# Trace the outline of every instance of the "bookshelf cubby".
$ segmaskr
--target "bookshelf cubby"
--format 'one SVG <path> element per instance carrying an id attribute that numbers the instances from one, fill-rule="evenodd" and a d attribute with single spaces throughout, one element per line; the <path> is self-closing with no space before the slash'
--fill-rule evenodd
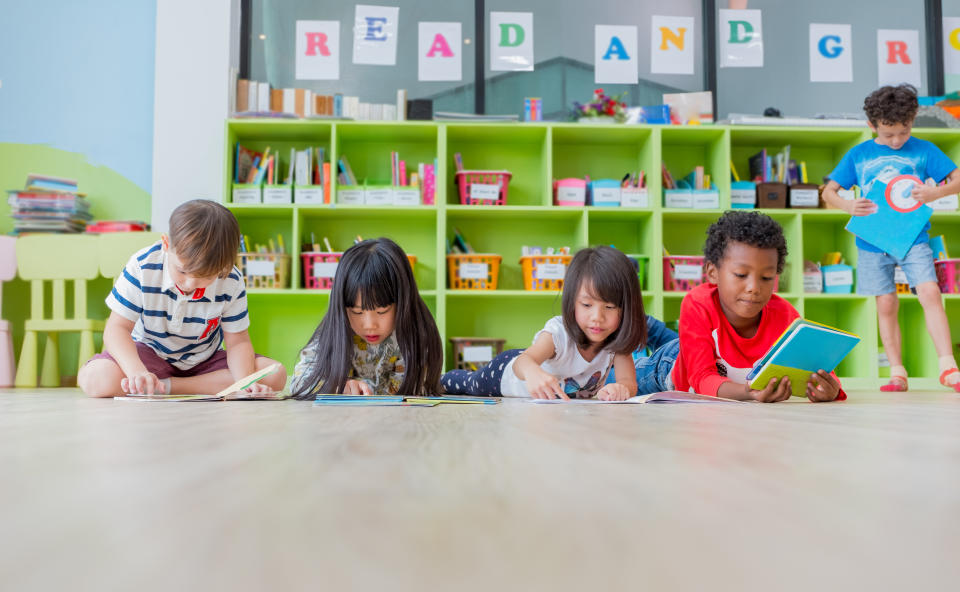
<path id="1" fill-rule="evenodd" d="M 300 241 L 327 237 L 337 251 L 350 246 L 354 237 L 388 236 L 417 258 L 415 275 L 424 298 L 435 317 L 445 345 L 447 369 L 453 366 L 449 337 L 505 338 L 505 348 L 526 347 L 548 317 L 561 313 L 559 291 L 524 291 L 519 259 L 522 245 L 580 248 L 603 243 L 646 258 L 644 303 L 648 312 L 666 321 L 676 320 L 684 293 L 663 291 L 662 248 L 674 255 L 700 255 L 707 228 L 730 205 L 730 161 L 745 178 L 748 157 L 763 148 L 775 153 L 789 143 L 793 158 L 806 161 L 810 182 L 820 182 L 848 148 L 870 137 L 868 128 L 781 128 L 777 127 L 580 125 L 563 123 L 488 124 L 417 122 L 338 122 L 303 120 L 229 120 L 226 125 L 225 203 L 237 216 L 243 233 L 260 244 L 281 233 L 293 259 L 290 289 L 249 289 L 251 334 L 256 350 L 280 360 L 292 371 L 299 349 L 307 341 L 329 304 L 328 291 L 303 289 Z M 382 183 L 390 179 L 389 153 L 396 150 L 408 164 L 438 160 L 436 206 L 381 207 L 337 204 L 337 184 L 332 186 L 331 204 L 309 205 L 231 204 L 234 149 L 238 141 L 255 150 L 323 147 L 331 164 L 345 154 L 360 182 Z M 790 253 L 778 292 L 806 317 L 853 331 L 864 339 L 837 370 L 847 388 L 876 388 L 880 383 L 877 361 L 879 342 L 874 298 L 851 294 L 805 294 L 802 290 L 802 259 L 818 261 L 826 251 L 841 251 L 849 264 L 856 265 L 854 238 L 843 229 L 848 217 L 841 211 L 817 209 L 763 209 L 784 227 Z M 647 175 L 650 208 L 553 207 L 552 180 L 566 177 L 617 178 L 640 169 Z M 502 255 L 498 290 L 448 290 L 445 247 L 455 228 L 463 232 L 476 251 Z M 936 361 L 916 295 L 901 296 L 903 348 L 912 388 L 931 388 L 937 385 Z M 720 210 L 664 209 L 660 173 L 661 160 L 677 178 L 704 164 L 720 194 Z M 512 173 L 506 206 L 462 206 L 454 183 L 455 153 L 460 151 L 466 169 L 508 170 Z M 960 254 L 960 212 L 935 212 L 931 235 L 943 234 L 952 255 Z M 938 144 L 954 161 L 960 162 L 960 131 L 917 129 L 914 134 Z M 960 340 L 960 295 L 943 296 L 955 342 Z"/>

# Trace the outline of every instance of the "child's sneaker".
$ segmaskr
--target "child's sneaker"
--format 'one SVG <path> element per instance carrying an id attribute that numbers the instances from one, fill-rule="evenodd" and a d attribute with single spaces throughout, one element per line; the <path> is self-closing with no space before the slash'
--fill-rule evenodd
<path id="1" fill-rule="evenodd" d="M 880 391 L 885 392 L 904 392 L 908 390 L 907 378 L 902 376 L 892 376 L 888 383 L 880 387 Z"/>
<path id="2" fill-rule="evenodd" d="M 960 381 L 955 382 L 951 384 L 947 382 L 947 377 L 952 374 L 960 372 L 956 367 L 954 367 L 943 371 L 940 376 L 940 383 L 948 388 L 951 388 L 960 394 Z"/>

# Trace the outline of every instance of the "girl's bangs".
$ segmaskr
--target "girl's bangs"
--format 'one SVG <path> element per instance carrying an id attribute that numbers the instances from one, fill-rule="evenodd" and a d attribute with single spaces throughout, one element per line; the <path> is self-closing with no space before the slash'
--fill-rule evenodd
<path id="1" fill-rule="evenodd" d="M 396 296 L 398 292 L 398 279 L 395 275 L 393 266 L 389 262 L 387 257 L 373 251 L 368 257 L 356 262 L 352 273 L 348 274 L 343 284 L 343 298 L 344 306 L 349 308 L 354 306 L 359 296 L 362 309 L 369 310 L 386 307 L 396 303 Z"/>

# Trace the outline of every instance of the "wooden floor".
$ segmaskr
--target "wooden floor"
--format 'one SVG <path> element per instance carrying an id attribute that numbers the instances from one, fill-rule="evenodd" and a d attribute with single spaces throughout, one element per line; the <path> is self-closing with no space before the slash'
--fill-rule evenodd
<path id="1" fill-rule="evenodd" d="M 0 391 L 0 590 L 180 590 L 604 590 L 608 589 L 769 590 L 956 590 L 960 576 L 960 395 L 936 392 L 898 394 L 855 393 L 847 403 L 815 405 L 801 401 L 770 405 L 539 406 L 513 399 L 497 406 L 417 408 L 314 408 L 307 402 L 147 404 L 85 399 L 75 390 Z"/>

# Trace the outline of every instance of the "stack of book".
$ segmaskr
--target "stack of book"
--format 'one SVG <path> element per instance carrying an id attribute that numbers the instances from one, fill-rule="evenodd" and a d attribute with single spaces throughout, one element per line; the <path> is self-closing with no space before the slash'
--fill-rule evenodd
<path id="1" fill-rule="evenodd" d="M 84 196 L 77 191 L 77 182 L 73 180 L 30 174 L 27 179 L 24 190 L 8 190 L 8 202 L 11 207 L 11 215 L 14 220 L 14 235 L 31 233 L 49 232 L 56 233 L 72 233 L 83 232 L 87 224 L 91 219 L 89 205 Z"/>
<path id="2" fill-rule="evenodd" d="M 362 103 L 359 97 L 340 94 L 323 95 L 305 88 L 272 88 L 269 83 L 245 79 L 237 79 L 234 117 L 276 117 L 280 116 L 308 118 L 341 118 L 363 120 L 405 120 L 407 109 L 406 89 L 398 90 L 396 104 Z"/>

